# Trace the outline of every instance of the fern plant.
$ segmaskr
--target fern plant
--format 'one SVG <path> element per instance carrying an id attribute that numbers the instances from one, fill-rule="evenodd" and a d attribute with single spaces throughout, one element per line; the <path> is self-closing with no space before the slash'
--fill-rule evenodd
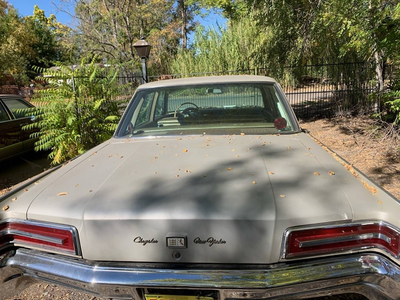
<path id="1" fill-rule="evenodd" d="M 81 65 L 75 68 L 64 66 L 59 66 L 56 71 L 49 69 L 40 70 L 42 74 L 41 79 L 46 82 L 46 88 L 38 90 L 34 99 L 38 108 L 33 112 L 37 121 L 25 127 L 26 129 L 39 128 L 40 130 L 31 136 L 39 139 L 35 145 L 35 151 L 50 150 L 49 158 L 51 158 L 53 164 L 59 164 L 65 161 L 83 153 L 93 147 L 110 138 L 115 130 L 124 108 L 134 90 L 131 89 L 129 95 L 124 96 L 122 91 L 126 90 L 126 86 L 118 84 L 118 68 L 107 69 L 107 71 L 92 60 L 88 65 L 83 60 Z"/>

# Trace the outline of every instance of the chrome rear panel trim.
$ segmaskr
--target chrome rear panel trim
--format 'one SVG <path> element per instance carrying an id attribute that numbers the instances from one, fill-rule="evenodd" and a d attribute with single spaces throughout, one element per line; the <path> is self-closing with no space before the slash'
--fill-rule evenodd
<path id="1" fill-rule="evenodd" d="M 220 300 L 229 298 L 238 299 L 255 299 L 275 297 L 279 296 L 302 297 L 307 294 L 316 296 L 355 292 L 366 296 L 370 299 L 396 299 L 400 293 L 400 267 L 390 260 L 380 255 L 374 254 L 361 254 L 316 260 L 309 262 L 297 262 L 290 264 L 281 264 L 259 269 L 219 269 L 209 268 L 205 265 L 189 269 L 176 267 L 172 268 L 140 268 L 130 264 L 95 263 L 60 255 L 48 254 L 33 250 L 21 249 L 14 254 L 0 256 L 0 300 L 11 296 L 5 293 L 11 288 L 16 288 L 23 282 L 31 282 L 35 280 L 54 283 L 109 298 L 137 298 L 144 288 L 201 290 L 205 289 L 218 291 Z"/>

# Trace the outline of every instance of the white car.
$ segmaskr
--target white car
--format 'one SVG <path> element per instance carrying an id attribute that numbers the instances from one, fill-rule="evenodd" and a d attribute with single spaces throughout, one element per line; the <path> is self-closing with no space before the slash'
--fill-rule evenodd
<path id="1" fill-rule="evenodd" d="M 308 298 L 339 294 L 354 294 L 373 299 L 400 299 L 400 206 L 398 201 L 302 130 L 278 83 L 272 78 L 257 76 L 222 76 L 166 80 L 145 84 L 137 89 L 112 138 L 63 166 L 45 173 L 1 198 L 0 220 L 0 299 L 11 298 L 33 282 L 44 281 L 108 298 L 146 300 L 204 300 Z"/>

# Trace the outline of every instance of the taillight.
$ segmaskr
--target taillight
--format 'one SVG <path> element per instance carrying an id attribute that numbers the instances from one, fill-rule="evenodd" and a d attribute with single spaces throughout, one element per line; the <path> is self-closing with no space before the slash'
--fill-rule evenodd
<path id="1" fill-rule="evenodd" d="M 284 258 L 294 258 L 298 257 L 319 255 L 337 252 L 363 250 L 361 249 L 377 248 L 388 252 L 397 258 L 400 251 L 400 235 L 398 231 L 386 224 L 381 222 L 373 222 L 367 223 L 353 224 L 341 226 L 330 226 L 302 229 L 289 230 L 286 236 Z"/>
<path id="2" fill-rule="evenodd" d="M 10 220 L 0 224 L 0 249 L 11 246 L 25 247 L 46 250 L 68 254 L 79 255 L 77 236 L 75 228 L 70 226 L 24 221 Z"/>

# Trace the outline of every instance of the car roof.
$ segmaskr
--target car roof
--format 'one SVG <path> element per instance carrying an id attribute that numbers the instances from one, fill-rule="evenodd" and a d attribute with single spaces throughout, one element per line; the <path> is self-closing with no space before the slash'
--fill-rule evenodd
<path id="1" fill-rule="evenodd" d="M 264 76 L 248 75 L 228 75 L 224 76 L 217 76 L 195 77 L 175 79 L 169 79 L 152 82 L 141 85 L 138 88 L 138 90 L 152 88 L 165 87 L 182 86 L 186 85 L 207 84 L 216 84 L 239 83 L 253 82 L 272 83 L 276 83 L 275 79 L 268 77 Z"/>
<path id="2" fill-rule="evenodd" d="M 19 95 L 15 94 L 0 94 L 0 98 L 16 98 L 23 99 L 23 97 Z"/>
<path id="3" fill-rule="evenodd" d="M 14 94 L 0 94 L 0 100 L 0 101 L 6 105 L 8 104 L 4 103 L 6 101 L 1 101 L 1 100 L 10 99 L 19 99 L 17 100 L 21 101 L 31 107 L 36 107 L 31 102 L 26 100 L 25 98 L 20 95 Z"/>

